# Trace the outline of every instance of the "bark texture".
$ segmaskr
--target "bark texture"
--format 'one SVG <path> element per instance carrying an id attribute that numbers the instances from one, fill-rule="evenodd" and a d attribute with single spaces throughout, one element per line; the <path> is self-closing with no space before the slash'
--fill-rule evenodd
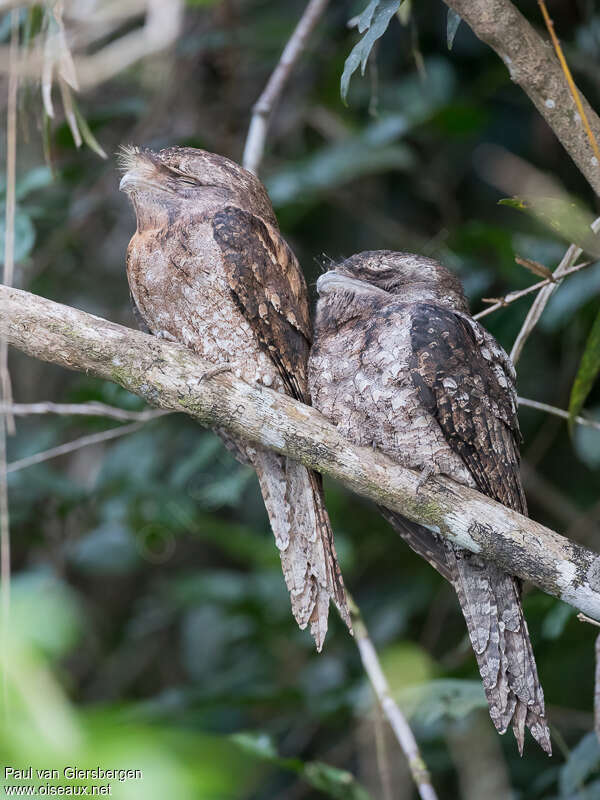
<path id="1" fill-rule="evenodd" d="M 455 544 L 494 562 L 504 570 L 531 582 L 550 595 L 558 597 L 596 620 L 600 620 L 600 555 L 568 539 L 474 490 L 445 478 L 431 478 L 417 491 L 421 473 L 402 467 L 373 449 L 351 445 L 317 410 L 262 386 L 249 384 L 229 373 L 201 379 L 213 366 L 197 357 L 188 349 L 21 290 L 0 285 L 0 333 L 11 345 L 36 358 L 113 381 L 158 407 L 184 412 L 205 425 L 216 426 L 294 459 L 337 480 L 354 491 L 432 530 Z"/>

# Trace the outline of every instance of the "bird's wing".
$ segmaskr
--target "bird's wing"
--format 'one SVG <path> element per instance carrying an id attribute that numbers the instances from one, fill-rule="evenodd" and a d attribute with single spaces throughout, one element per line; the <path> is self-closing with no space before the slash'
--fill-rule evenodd
<path id="1" fill-rule="evenodd" d="M 254 331 L 260 343 L 276 365 L 288 392 L 297 399 L 308 402 L 307 373 L 307 362 L 311 336 L 311 330 L 306 283 L 297 259 L 277 229 L 253 214 L 234 206 L 229 206 L 216 214 L 213 221 L 213 232 L 222 254 L 226 276 L 233 298 Z"/>
<path id="2" fill-rule="evenodd" d="M 468 317 L 436 305 L 423 303 L 415 306 L 411 316 L 411 341 L 412 345 L 411 376 L 422 403 L 438 422 L 450 447 L 461 457 L 481 492 L 522 513 L 526 513 L 526 503 L 520 476 L 519 431 L 513 369 L 507 356 L 489 333 Z"/>
<path id="3" fill-rule="evenodd" d="M 437 420 L 450 447 L 461 457 L 481 492 L 522 513 L 526 513 L 526 503 L 520 477 L 518 444 L 520 439 L 513 368 L 507 356 L 490 334 L 469 317 L 434 305 L 420 304 L 413 308 L 411 327 L 412 352 L 411 375 L 422 403 Z M 478 663 L 494 724 L 501 733 L 511 724 L 522 754 L 526 726 L 546 752 L 551 753 L 550 735 L 545 716 L 544 698 L 520 601 L 519 581 L 478 556 L 447 545 L 447 568 L 458 596 Z"/>

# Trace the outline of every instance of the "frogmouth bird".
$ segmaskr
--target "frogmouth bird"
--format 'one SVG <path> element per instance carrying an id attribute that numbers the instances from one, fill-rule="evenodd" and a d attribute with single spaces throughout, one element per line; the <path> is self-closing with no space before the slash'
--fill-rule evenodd
<path id="1" fill-rule="evenodd" d="M 127 251 L 127 274 L 135 310 L 153 334 L 181 343 L 215 366 L 214 371 L 230 369 L 247 382 L 261 384 L 310 404 L 307 376 L 307 360 L 312 336 L 306 285 L 298 261 L 281 234 L 266 190 L 257 177 L 225 157 L 189 147 L 171 147 L 157 152 L 133 147 L 124 149 L 120 158 L 125 172 L 119 187 L 130 196 L 138 221 Z M 302 629 L 309 625 L 319 651 L 326 635 L 329 601 L 333 600 L 349 627 L 350 618 L 319 475 L 294 461 L 217 429 L 218 433 L 239 460 L 252 465 L 256 471 L 281 560 L 295 618 Z"/>
<path id="2" fill-rule="evenodd" d="M 459 280 L 436 260 L 401 252 L 373 251 L 356 254 L 319 276 L 314 342 L 309 363 L 309 384 L 314 405 L 356 444 L 376 447 L 403 466 L 421 471 L 423 479 L 435 472 L 476 489 L 524 515 L 528 512 L 520 475 L 519 432 L 513 363 L 491 334 L 472 319 Z M 477 555 L 458 548 L 430 530 L 382 507 L 382 514 L 414 550 L 429 561 L 454 587 L 465 619 L 487 697 L 491 719 L 502 734 L 511 724 L 522 754 L 526 725 L 545 752 L 552 752 L 545 715 L 544 700 L 521 603 L 519 581 Z"/>

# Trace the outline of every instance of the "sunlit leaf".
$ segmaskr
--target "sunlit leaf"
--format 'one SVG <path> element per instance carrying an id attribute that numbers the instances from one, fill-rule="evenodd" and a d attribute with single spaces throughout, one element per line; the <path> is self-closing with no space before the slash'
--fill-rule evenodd
<path id="1" fill-rule="evenodd" d="M 379 0 L 375 3 L 370 2 L 359 18 L 359 32 L 362 26 L 368 25 L 368 29 L 362 28 L 366 32 L 360 41 L 355 45 L 350 54 L 346 59 L 340 85 L 342 99 L 346 104 L 351 77 L 360 65 L 362 75 L 364 73 L 369 56 L 375 43 L 385 32 L 392 18 L 397 11 L 401 4 L 402 0 Z"/>
<path id="2" fill-rule="evenodd" d="M 600 258 L 600 237 L 596 236 L 591 229 L 591 224 L 595 219 L 594 215 L 573 197 L 565 195 L 553 197 L 538 196 L 505 198 L 500 200 L 499 204 L 527 212 L 567 242 L 576 244 L 584 251 Z"/>
<path id="3" fill-rule="evenodd" d="M 590 331 L 571 391 L 569 406 L 569 425 L 572 430 L 575 416 L 579 414 L 600 372 L 600 311 L 599 311 Z"/>

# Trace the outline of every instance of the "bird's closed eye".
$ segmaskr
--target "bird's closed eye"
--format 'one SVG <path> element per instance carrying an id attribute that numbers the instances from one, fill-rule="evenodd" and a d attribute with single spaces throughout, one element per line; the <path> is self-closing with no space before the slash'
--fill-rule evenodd
<path id="1" fill-rule="evenodd" d="M 193 178 L 183 177 L 178 177 L 178 183 L 188 186 L 196 187 L 201 185 L 198 181 Z"/>

